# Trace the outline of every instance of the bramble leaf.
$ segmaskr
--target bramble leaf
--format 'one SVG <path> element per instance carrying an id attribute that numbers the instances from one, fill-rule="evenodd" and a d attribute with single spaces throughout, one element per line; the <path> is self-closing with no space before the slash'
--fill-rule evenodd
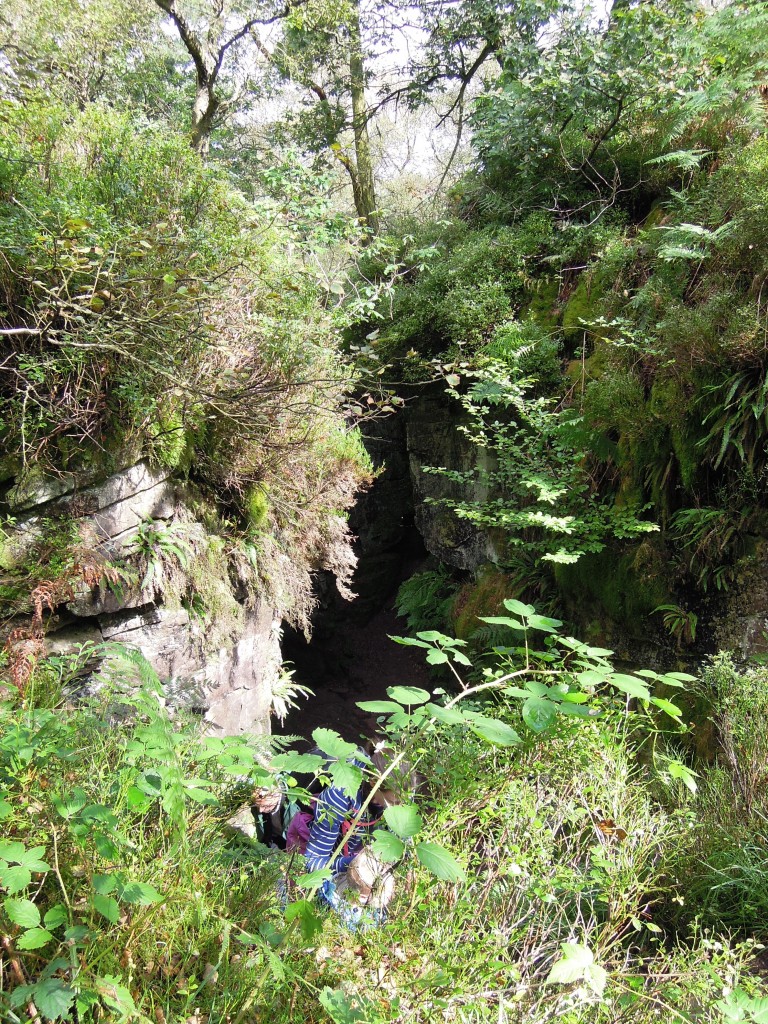
<path id="1" fill-rule="evenodd" d="M 357 749 L 355 745 L 344 740 L 338 733 L 333 730 L 325 728 L 317 728 L 312 732 L 312 737 L 317 746 L 328 756 L 340 759 L 345 759 L 355 754 Z"/>
<path id="2" fill-rule="evenodd" d="M 384 812 L 384 819 L 391 830 L 402 839 L 413 837 L 421 830 L 423 823 L 418 810 L 414 804 L 401 804 L 387 807 Z"/>
<path id="3" fill-rule="evenodd" d="M 443 848 L 437 844 L 429 842 L 422 842 L 415 847 L 415 853 L 420 863 L 437 877 L 443 880 L 451 882 L 460 882 L 465 880 L 465 873 L 453 856 Z"/>
<path id="4" fill-rule="evenodd" d="M 371 845 L 374 852 L 381 860 L 387 863 L 392 863 L 398 861 L 403 855 L 405 851 L 405 846 L 401 839 L 392 833 L 382 829 L 380 829 L 375 832 Z"/>
<path id="5" fill-rule="evenodd" d="M 55 937 L 46 928 L 36 927 L 27 930 L 20 936 L 16 943 L 17 948 L 24 950 L 32 950 L 40 948 L 49 942 Z"/>
<path id="6" fill-rule="evenodd" d="M 4 901 L 4 907 L 7 915 L 11 922 L 23 928 L 30 928 L 39 926 L 41 918 L 40 912 L 36 905 L 29 899 L 23 899 L 9 898 Z"/>
<path id="7" fill-rule="evenodd" d="M 387 688 L 387 693 L 393 700 L 401 704 L 410 706 L 423 704 L 429 701 L 430 695 L 427 691 L 418 687 L 410 686 L 394 686 Z"/>

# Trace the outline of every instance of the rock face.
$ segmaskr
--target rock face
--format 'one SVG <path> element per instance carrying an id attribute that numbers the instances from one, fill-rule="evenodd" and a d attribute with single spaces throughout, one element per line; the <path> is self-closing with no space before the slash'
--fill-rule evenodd
<path id="1" fill-rule="evenodd" d="M 409 462 L 406 446 L 405 422 L 401 414 L 371 421 L 364 427 L 365 446 L 371 457 L 377 475 L 371 486 L 359 495 L 350 515 L 350 529 L 357 539 L 356 550 L 358 562 L 351 587 L 357 596 L 354 604 L 354 618 L 365 621 L 381 609 L 401 581 L 403 564 L 414 522 L 414 506 Z"/>
<path id="2" fill-rule="evenodd" d="M 479 481 L 469 490 L 442 475 L 424 472 L 426 467 L 443 467 L 457 471 L 472 471 L 478 468 L 491 469 L 490 465 L 482 466 L 483 455 L 458 428 L 461 422 L 461 411 L 458 405 L 439 391 L 425 393 L 409 405 L 405 413 L 406 439 L 410 468 L 416 524 L 428 552 L 444 563 L 458 569 L 473 571 L 483 564 L 497 561 L 498 555 L 491 535 L 460 519 L 445 505 L 438 503 L 444 499 L 485 501 L 488 489 Z"/>
<path id="3" fill-rule="evenodd" d="M 711 628 L 718 649 L 732 651 L 737 660 L 744 661 L 755 655 L 764 656 L 768 654 L 768 539 L 755 537 L 752 551 L 735 564 L 733 582 L 725 594 L 717 600 L 716 606 L 710 613 L 712 623 Z"/>
<path id="4" fill-rule="evenodd" d="M 113 587 L 83 584 L 65 606 L 57 608 L 52 632 L 47 639 L 50 650 L 61 654 L 84 642 L 119 642 L 142 652 L 164 681 L 170 703 L 198 710 L 215 733 L 269 732 L 272 686 L 281 665 L 280 618 L 265 601 L 241 608 L 236 639 L 212 650 L 205 620 L 157 597 L 157 588 L 130 582 Z M 185 487 L 165 470 L 152 468 L 143 460 L 97 483 L 72 474 L 50 481 L 32 478 L 9 489 L 4 501 L 17 522 L 7 536 L 2 550 L 6 569 L 22 560 L 40 536 L 44 520 L 77 516 L 81 532 L 95 555 L 112 562 L 125 556 L 140 530 L 150 524 L 161 529 L 185 508 Z"/>

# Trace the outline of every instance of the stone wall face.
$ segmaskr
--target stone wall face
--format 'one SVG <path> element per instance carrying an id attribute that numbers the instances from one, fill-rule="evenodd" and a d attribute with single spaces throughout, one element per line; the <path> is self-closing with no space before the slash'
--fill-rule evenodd
<path id="1" fill-rule="evenodd" d="M 118 642 L 140 651 L 164 681 L 169 703 L 196 709 L 215 733 L 227 734 L 269 732 L 272 686 L 281 665 L 279 616 L 265 601 L 243 609 L 243 623 L 234 642 L 214 651 L 207 642 L 205 622 L 191 615 L 182 607 L 168 606 L 151 591 L 136 584 L 111 588 L 81 586 L 68 604 L 57 609 L 46 641 L 51 652 L 64 653 L 84 642 Z M 150 521 L 162 525 L 169 522 L 185 504 L 185 487 L 167 471 L 151 467 L 143 460 L 99 481 L 69 474 L 52 480 L 33 480 L 10 489 L 4 500 L 17 521 L 4 546 L 5 559 L 21 559 L 40 534 L 42 519 L 76 512 L 83 533 L 96 554 L 108 560 L 124 558 L 142 525 Z"/>
<path id="2" fill-rule="evenodd" d="M 430 554 L 446 564 L 460 570 L 474 571 L 484 564 L 497 561 L 497 553 L 490 534 L 459 518 L 445 505 L 439 503 L 441 499 L 484 501 L 488 496 L 486 487 L 478 482 L 469 490 L 441 475 L 424 472 L 425 467 L 443 467 L 459 471 L 472 471 L 479 467 L 484 454 L 468 440 L 458 427 L 461 422 L 461 408 L 440 392 L 424 394 L 408 406 L 405 413 L 406 439 L 413 493 L 416 525 Z"/>

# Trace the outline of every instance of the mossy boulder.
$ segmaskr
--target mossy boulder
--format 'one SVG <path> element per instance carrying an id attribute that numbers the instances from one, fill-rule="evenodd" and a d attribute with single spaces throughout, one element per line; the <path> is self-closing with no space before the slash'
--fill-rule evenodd
<path id="1" fill-rule="evenodd" d="M 657 606 L 674 601 L 668 554 L 661 539 L 655 537 L 646 539 L 629 548 L 606 548 L 599 553 L 583 555 L 574 565 L 558 565 L 555 570 L 559 589 L 569 617 L 579 622 L 616 624 L 630 635 L 643 636 L 648 632 L 648 618 Z"/>
<path id="2" fill-rule="evenodd" d="M 565 341 L 573 344 L 582 341 L 587 330 L 598 314 L 598 300 L 600 296 L 600 291 L 590 273 L 583 273 L 563 309 L 562 320 L 562 328 Z"/>
<path id="3" fill-rule="evenodd" d="M 584 386 L 593 381 L 602 378 L 610 367 L 609 354 L 609 345 L 601 339 L 596 339 L 591 353 L 588 357 L 568 360 L 565 370 L 565 376 L 575 384 L 579 385 L 583 382 Z"/>
<path id="4" fill-rule="evenodd" d="M 46 503 L 67 494 L 73 490 L 76 482 L 74 477 L 70 474 L 63 474 L 56 476 L 46 476 L 39 467 L 33 467 L 19 476 L 8 492 L 5 499 L 12 510 L 26 510 Z"/>
<path id="5" fill-rule="evenodd" d="M 503 600 L 516 595 L 510 577 L 495 565 L 487 565 L 480 569 L 475 579 L 463 585 L 457 593 L 452 602 L 451 615 L 455 636 L 460 639 L 468 639 L 483 625 L 479 617 L 504 614 Z"/>

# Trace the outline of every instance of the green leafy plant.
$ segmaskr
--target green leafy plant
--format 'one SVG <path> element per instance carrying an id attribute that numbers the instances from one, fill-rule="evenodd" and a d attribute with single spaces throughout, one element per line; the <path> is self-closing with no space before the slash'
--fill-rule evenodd
<path id="1" fill-rule="evenodd" d="M 676 604 L 663 604 L 656 607 L 651 614 L 662 613 L 664 627 L 677 642 L 678 648 L 683 644 L 691 644 L 695 642 L 698 617 L 693 611 L 687 610 Z"/>
<path id="2" fill-rule="evenodd" d="M 178 527 L 169 526 L 160 521 L 149 519 L 139 527 L 131 543 L 130 551 L 143 560 L 146 565 L 146 570 L 140 585 L 142 590 L 151 588 L 159 592 L 163 589 L 166 564 L 173 559 L 182 569 L 187 567 L 194 553 L 191 546 Z"/>
<path id="3" fill-rule="evenodd" d="M 586 552 L 599 552 L 610 538 L 626 539 L 657 530 L 658 525 L 640 518 L 640 507 L 615 508 L 593 491 L 583 468 L 586 457 L 572 445 L 572 419 L 554 410 L 552 400 L 532 395 L 535 380 L 499 363 L 489 363 L 479 369 L 464 368 L 460 374 L 448 374 L 448 395 L 461 402 L 470 422 L 458 427 L 478 449 L 477 468 L 469 472 L 437 467 L 426 468 L 425 472 L 438 474 L 470 491 L 488 494 L 486 500 L 437 499 L 450 506 L 457 516 L 483 528 L 501 530 L 510 547 L 522 547 L 547 562 L 572 563 Z M 459 391 L 462 376 L 467 386 Z"/>
<path id="4" fill-rule="evenodd" d="M 409 632 L 415 633 L 423 629 L 442 627 L 446 622 L 457 586 L 446 566 L 441 566 L 434 570 L 429 570 L 411 575 L 398 589 L 395 607 L 398 615 L 405 618 Z"/>

